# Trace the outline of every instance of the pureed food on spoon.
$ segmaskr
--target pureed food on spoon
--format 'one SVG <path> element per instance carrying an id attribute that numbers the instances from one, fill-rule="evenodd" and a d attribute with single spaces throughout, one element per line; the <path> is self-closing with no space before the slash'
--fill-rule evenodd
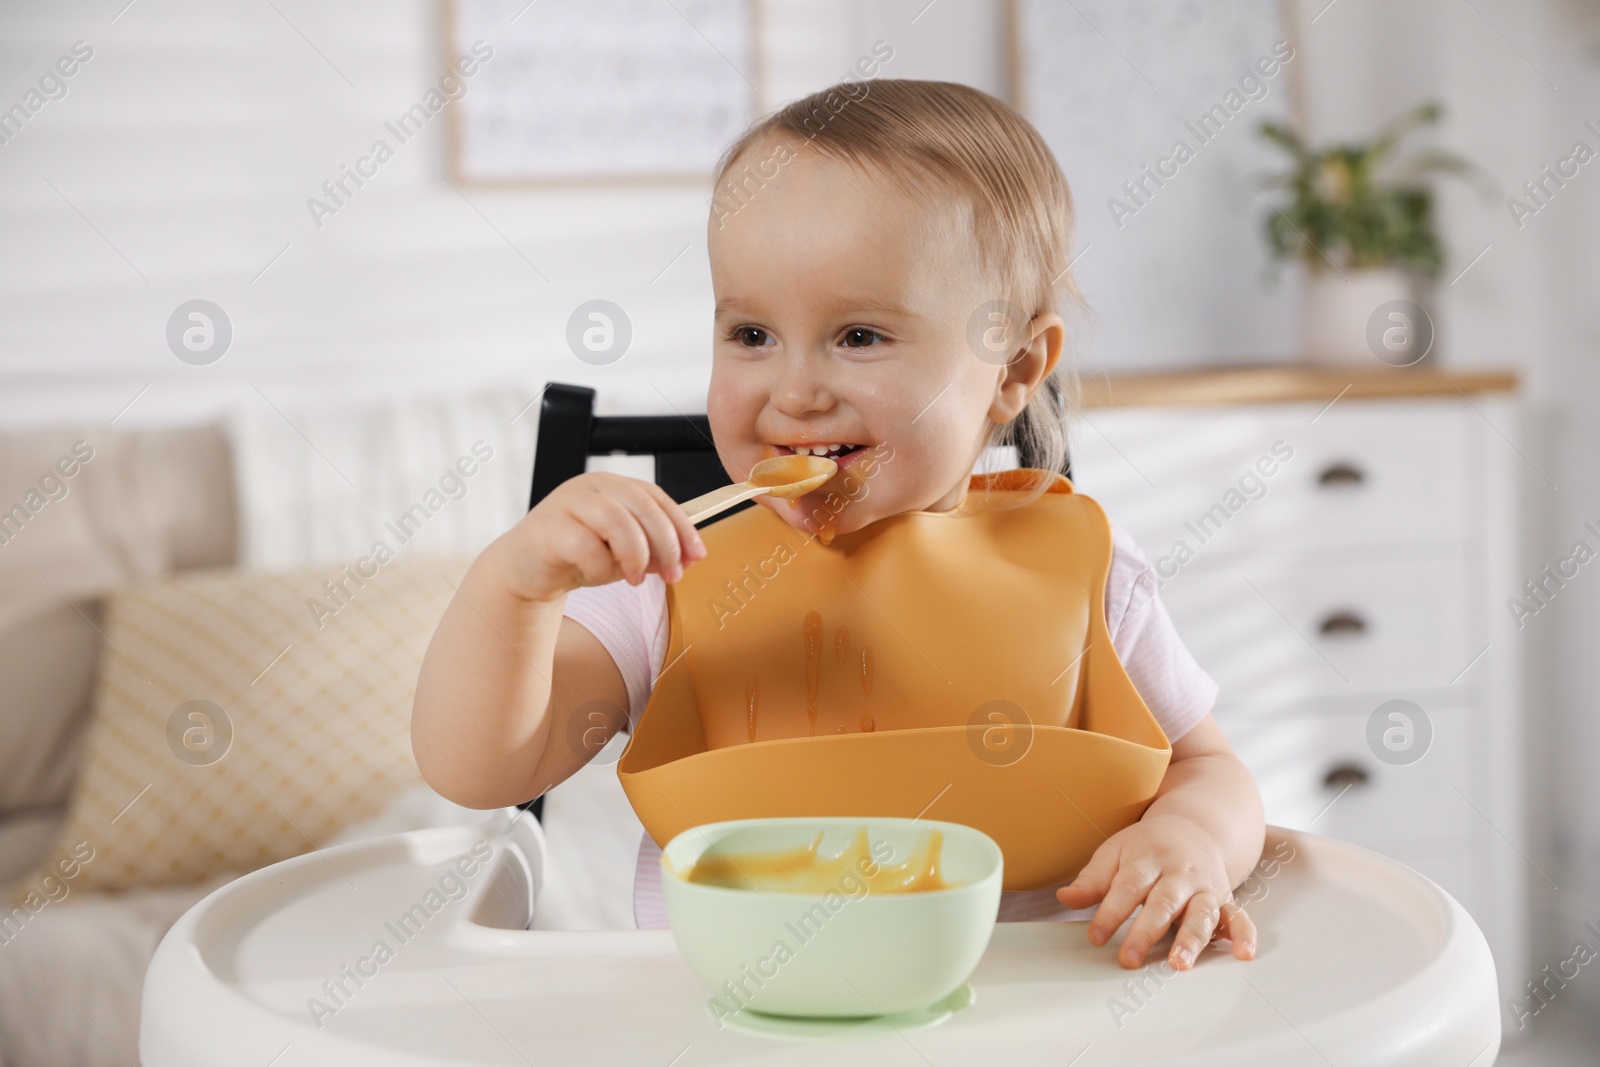
<path id="1" fill-rule="evenodd" d="M 869 893 L 912 893 L 951 888 L 961 883 L 946 882 L 939 870 L 944 833 L 940 830 L 922 830 L 907 860 L 893 866 L 877 862 L 871 854 L 865 825 L 858 828 L 849 844 L 837 856 L 827 857 L 818 854 L 824 831 L 818 831 L 809 845 L 768 852 L 728 853 L 714 848 L 702 853 L 686 871 L 673 868 L 668 860 L 669 872 L 684 881 L 727 888 L 774 892 L 821 894 L 837 888 L 850 871 L 866 885 Z"/>

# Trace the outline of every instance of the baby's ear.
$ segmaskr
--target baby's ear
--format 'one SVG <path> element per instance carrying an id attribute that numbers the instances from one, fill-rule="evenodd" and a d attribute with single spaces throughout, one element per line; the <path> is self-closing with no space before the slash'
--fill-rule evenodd
<path id="1" fill-rule="evenodd" d="M 1030 391 L 1037 388 L 1058 365 L 1064 351 L 1066 329 L 1064 319 L 1057 312 L 1047 312 L 1035 317 L 1030 324 L 1032 337 L 1027 351 L 1042 358 L 1044 364 L 1030 384 Z"/>
<path id="2" fill-rule="evenodd" d="M 1046 312 L 1035 317 L 1029 324 L 1029 341 L 1022 346 L 1005 366 L 998 382 L 989 417 L 995 422 L 1006 423 L 1020 415 L 1036 391 L 1058 364 L 1064 347 L 1065 327 L 1063 318 L 1055 312 Z"/>

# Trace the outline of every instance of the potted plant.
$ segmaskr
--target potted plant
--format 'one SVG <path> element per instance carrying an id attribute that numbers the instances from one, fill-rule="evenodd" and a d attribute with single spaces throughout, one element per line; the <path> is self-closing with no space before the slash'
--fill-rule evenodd
<path id="1" fill-rule="evenodd" d="M 1368 142 L 1311 148 L 1293 129 L 1271 122 L 1261 124 L 1260 135 L 1290 154 L 1290 169 L 1265 179 L 1267 185 L 1288 190 L 1290 200 L 1265 216 L 1265 232 L 1271 251 L 1278 260 L 1299 261 L 1308 269 L 1302 324 L 1304 353 L 1314 362 L 1367 362 L 1375 357 L 1395 365 L 1418 362 L 1432 346 L 1432 325 L 1417 302 L 1421 283 L 1439 276 L 1446 258 L 1435 229 L 1432 192 L 1425 179 L 1434 173 L 1475 174 L 1472 164 L 1450 153 L 1428 149 L 1399 154 L 1400 143 L 1417 128 L 1439 121 L 1442 105 L 1429 101 L 1391 120 Z"/>

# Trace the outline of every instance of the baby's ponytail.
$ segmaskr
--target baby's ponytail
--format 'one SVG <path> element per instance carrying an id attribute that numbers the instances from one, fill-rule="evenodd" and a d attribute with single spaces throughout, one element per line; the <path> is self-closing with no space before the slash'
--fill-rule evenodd
<path id="1" fill-rule="evenodd" d="M 1067 473 L 1069 458 L 1068 410 L 1077 406 L 1077 376 L 1070 367 L 1065 372 L 1059 367 L 1045 377 L 1022 412 L 1008 424 L 996 424 L 991 434 L 990 445 L 1015 448 L 1018 466 Z M 1031 499 L 1044 491 L 1049 482 L 1040 480 L 1026 499 Z"/>

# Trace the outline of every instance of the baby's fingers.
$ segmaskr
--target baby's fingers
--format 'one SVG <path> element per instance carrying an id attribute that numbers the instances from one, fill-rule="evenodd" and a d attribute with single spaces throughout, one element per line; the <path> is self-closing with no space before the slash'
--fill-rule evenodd
<path id="1" fill-rule="evenodd" d="M 653 571 L 659 573 L 668 581 L 674 581 L 681 576 L 685 556 L 678 529 L 663 504 L 676 507 L 656 486 L 646 483 L 638 483 L 620 496 L 644 535 L 647 546 L 646 558 L 635 573 L 641 581 L 645 572 Z"/>
<path id="2" fill-rule="evenodd" d="M 666 513 L 678 538 L 678 544 L 682 545 L 683 559 L 687 564 L 706 557 L 706 542 L 702 541 L 687 512 L 658 485 L 652 485 L 653 489 L 662 511 Z"/>
<path id="3" fill-rule="evenodd" d="M 1225 903 L 1222 907 L 1221 915 L 1214 937 L 1226 937 L 1232 941 L 1234 958 L 1247 960 L 1255 957 L 1257 934 L 1255 925 L 1244 909 L 1233 904 Z"/>
<path id="4" fill-rule="evenodd" d="M 1121 965 L 1127 968 L 1137 967 L 1142 964 L 1151 946 L 1163 937 L 1190 897 L 1190 889 L 1187 884 L 1171 877 L 1163 877 L 1149 892 L 1138 915 L 1131 925 L 1118 954 Z M 1191 899 L 1200 900 L 1200 894 Z"/>
<path id="5" fill-rule="evenodd" d="M 636 513 L 624 500 L 598 492 L 582 500 L 580 507 L 573 509 L 577 520 L 606 546 L 618 573 L 634 585 L 643 576 L 651 557 L 650 540 Z"/>
<path id="6" fill-rule="evenodd" d="M 1118 866 L 1118 853 L 1116 847 L 1106 842 L 1094 853 L 1089 862 L 1080 871 L 1073 881 L 1057 889 L 1057 899 L 1066 907 L 1075 909 L 1086 908 L 1100 901 L 1110 887 Z"/>
<path id="7" fill-rule="evenodd" d="M 1096 945 L 1105 944 L 1139 904 L 1144 901 L 1159 872 L 1155 871 L 1147 873 L 1119 852 L 1117 871 L 1111 887 L 1106 893 L 1088 927 L 1087 936 L 1091 943 Z"/>
<path id="8" fill-rule="evenodd" d="M 1214 931 L 1223 929 L 1220 919 L 1223 908 L 1232 908 L 1242 916 L 1243 911 L 1230 904 L 1220 902 L 1214 893 L 1204 890 L 1195 894 L 1188 904 L 1169 956 L 1169 961 L 1176 970 L 1185 970 L 1191 967 L 1199 954 L 1212 939 Z"/>

